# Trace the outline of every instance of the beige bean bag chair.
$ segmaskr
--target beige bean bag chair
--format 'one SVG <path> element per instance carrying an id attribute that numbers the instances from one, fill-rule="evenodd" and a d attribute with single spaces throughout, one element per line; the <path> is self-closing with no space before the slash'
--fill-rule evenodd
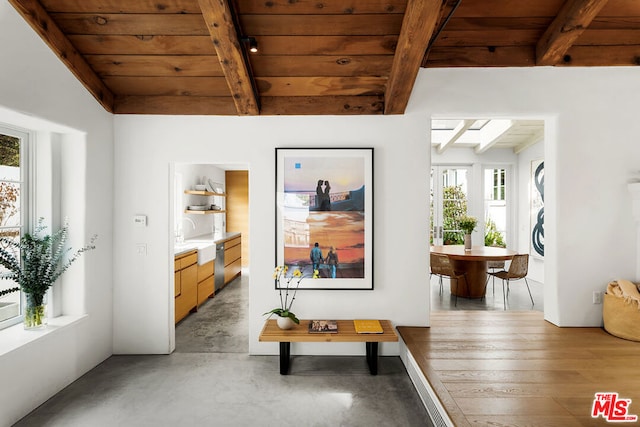
<path id="1" fill-rule="evenodd" d="M 603 311 L 604 329 L 611 334 L 624 339 L 636 341 L 640 341 L 640 293 L 637 285 L 627 280 L 618 280 L 608 284 L 604 299 Z"/>

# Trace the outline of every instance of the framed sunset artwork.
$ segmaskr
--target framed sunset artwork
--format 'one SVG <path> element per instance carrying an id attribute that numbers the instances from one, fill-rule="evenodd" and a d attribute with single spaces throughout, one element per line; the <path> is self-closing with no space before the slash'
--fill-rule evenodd
<path id="1" fill-rule="evenodd" d="M 276 148 L 276 225 L 275 264 L 301 270 L 306 276 L 310 276 L 315 269 L 320 278 L 301 280 L 299 289 L 373 289 L 373 148 Z"/>

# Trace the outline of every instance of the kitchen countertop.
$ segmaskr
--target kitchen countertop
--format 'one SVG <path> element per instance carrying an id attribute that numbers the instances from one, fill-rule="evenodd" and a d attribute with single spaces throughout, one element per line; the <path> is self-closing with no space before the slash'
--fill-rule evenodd
<path id="1" fill-rule="evenodd" d="M 174 255 L 179 255 L 198 248 L 207 244 L 215 244 L 222 243 L 236 237 L 242 234 L 239 232 L 225 232 L 223 233 L 217 232 L 215 233 L 209 233 L 196 236 L 186 239 L 183 244 L 177 245 L 179 244 L 174 245 Z"/>

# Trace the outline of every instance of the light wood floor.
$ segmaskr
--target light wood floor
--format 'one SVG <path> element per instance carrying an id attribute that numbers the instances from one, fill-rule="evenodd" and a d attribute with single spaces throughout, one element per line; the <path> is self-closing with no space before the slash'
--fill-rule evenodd
<path id="1" fill-rule="evenodd" d="M 586 426 L 613 425 L 602 418 L 590 418 L 595 392 L 618 392 L 620 398 L 633 399 L 628 413 L 640 416 L 640 343 L 623 340 L 612 336 L 600 328 L 559 328 L 544 320 L 542 313 L 535 311 L 522 312 L 478 311 L 444 311 L 431 313 L 431 328 L 409 327 L 397 327 L 399 333 L 456 426 Z"/>

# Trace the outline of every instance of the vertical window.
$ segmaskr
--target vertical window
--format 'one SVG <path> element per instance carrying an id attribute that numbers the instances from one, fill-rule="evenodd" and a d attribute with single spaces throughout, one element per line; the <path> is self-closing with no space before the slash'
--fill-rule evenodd
<path id="1" fill-rule="evenodd" d="M 27 199 L 26 194 L 26 147 L 28 139 L 26 134 L 9 129 L 0 127 L 0 236 L 19 242 L 24 230 L 27 209 L 26 204 Z M 0 297 L 0 329 L 19 322 L 21 313 L 21 292 L 11 292 Z M 0 282 L 0 292 L 17 287 L 17 283 L 3 278 Z M 0 265 L 0 274 L 8 271 Z M 13 250 L 13 248 L 4 246 L 3 250 Z"/>
<path id="2" fill-rule="evenodd" d="M 491 246 L 506 247 L 509 212 L 507 203 L 506 192 L 506 184 L 507 170 L 504 168 L 490 168 L 484 168 L 484 198 L 485 220 L 485 246 Z"/>

